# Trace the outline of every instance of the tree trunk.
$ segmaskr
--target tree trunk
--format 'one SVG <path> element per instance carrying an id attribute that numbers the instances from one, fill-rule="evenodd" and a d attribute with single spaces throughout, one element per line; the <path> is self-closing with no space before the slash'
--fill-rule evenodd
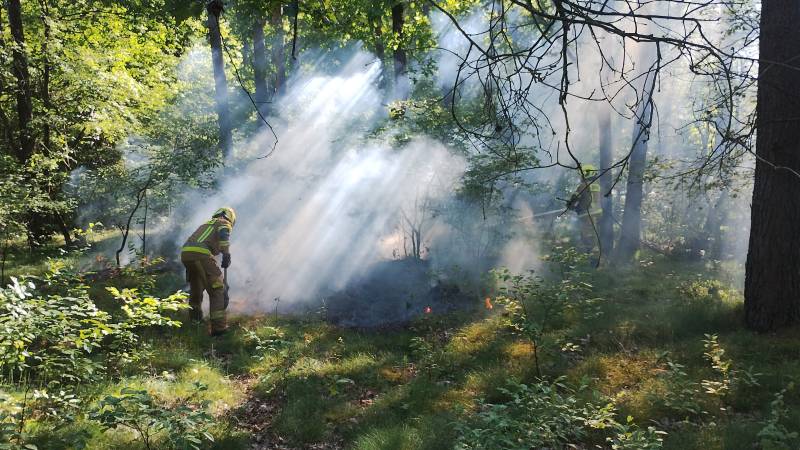
<path id="1" fill-rule="evenodd" d="M 69 248 L 73 246 L 73 241 L 71 236 L 69 227 L 62 214 L 56 210 L 54 219 L 58 228 L 64 239 L 65 243 L 65 247 Z M 51 198 L 55 197 L 51 192 Z"/>
<path id="2" fill-rule="evenodd" d="M 404 34 L 403 30 L 404 22 L 404 5 L 400 0 L 393 5 L 391 12 L 392 16 L 392 30 L 395 36 L 397 43 L 393 53 L 394 65 L 394 82 L 395 96 L 399 98 L 405 98 L 408 93 L 407 62 L 407 55 L 404 46 Z"/>
<path id="3" fill-rule="evenodd" d="M 275 83 L 274 88 L 277 95 L 282 95 L 285 89 L 286 75 L 285 46 L 283 24 L 283 17 L 282 6 L 280 2 L 275 1 L 272 6 L 270 19 L 270 23 L 274 32 L 274 36 L 272 44 L 272 49 L 271 53 L 273 66 L 275 67 Z"/>
<path id="4" fill-rule="evenodd" d="M 646 159 L 652 121 L 652 96 L 655 86 L 656 73 L 651 72 L 645 78 L 643 84 L 643 94 L 636 113 L 636 122 L 633 131 L 632 151 L 628 163 L 628 174 L 622 222 L 619 240 L 616 251 L 616 258 L 617 262 L 624 264 L 632 261 L 639 249 L 641 240 L 641 208 L 644 195 L 643 182 L 646 165 Z M 644 57 L 645 62 L 650 58 Z M 651 52 L 643 52 L 649 55 Z"/>
<path id="5" fill-rule="evenodd" d="M 599 219 L 598 228 L 602 257 L 608 259 L 612 253 L 614 244 L 613 215 L 613 198 L 612 193 L 613 177 L 610 168 L 613 163 L 613 152 L 611 138 L 611 122 L 609 112 L 603 112 L 598 123 L 600 163 L 600 175 L 599 179 L 602 213 Z"/>
<path id="6" fill-rule="evenodd" d="M 17 150 L 17 159 L 25 164 L 34 152 L 34 140 L 31 125 L 33 113 L 31 89 L 27 55 L 25 51 L 25 41 L 20 0 L 8 0 L 7 5 L 9 20 L 9 24 L 14 43 L 12 50 L 13 65 L 12 70 L 17 83 L 16 97 L 19 133 L 19 144 Z"/>
<path id="7" fill-rule="evenodd" d="M 708 204 L 708 214 L 702 230 L 704 242 L 704 249 L 706 252 L 706 257 L 710 259 L 720 259 L 722 255 L 722 235 L 721 228 L 725 220 L 725 213 L 726 203 L 729 195 L 727 190 L 723 190 L 717 200 L 713 205 Z"/>
<path id="8" fill-rule="evenodd" d="M 41 45 L 42 57 L 42 76 L 40 93 L 45 111 L 45 118 L 43 126 L 43 142 L 45 151 L 49 153 L 51 150 L 51 134 L 49 114 L 52 108 L 52 104 L 50 92 L 50 77 L 51 67 L 49 55 L 49 42 L 51 38 L 51 29 L 48 14 L 46 1 L 40 0 L 40 8 L 41 18 L 44 34 L 44 38 Z"/>
<path id="9" fill-rule="evenodd" d="M 241 67 L 245 67 L 249 64 L 252 65 L 251 56 L 252 58 L 251 51 L 251 43 L 249 40 L 243 39 L 242 46 L 241 55 L 242 59 L 240 63 Z"/>
<path id="10" fill-rule="evenodd" d="M 264 33 L 265 19 L 259 17 L 255 22 L 253 30 L 253 64 L 255 88 L 255 101 L 262 116 L 266 117 L 268 110 L 268 106 L 269 98 L 267 80 L 267 67 L 266 50 Z M 262 127 L 267 125 L 261 120 L 257 120 Z"/>
<path id="11" fill-rule="evenodd" d="M 385 54 L 385 49 L 383 41 L 382 28 L 382 21 L 380 16 L 377 17 L 373 14 L 369 17 L 370 25 L 373 31 L 374 47 L 376 56 L 379 60 L 381 65 L 381 73 L 379 76 L 378 84 L 379 88 L 383 89 L 386 87 Z"/>
<path id="12" fill-rule="evenodd" d="M 46 0 L 39 0 L 40 12 L 40 19 L 43 27 L 44 37 L 41 44 L 42 60 L 42 75 L 40 87 L 40 94 L 44 109 L 43 126 L 43 151 L 49 155 L 52 151 L 52 145 L 50 119 L 50 115 L 53 109 L 50 88 L 50 81 L 51 65 L 49 51 L 49 43 L 52 37 L 48 8 Z M 66 248 L 72 247 L 73 243 L 70 232 L 70 228 L 60 211 L 55 210 L 53 219 L 64 239 Z M 49 181 L 46 189 L 51 200 L 55 201 L 62 192 L 62 188 L 61 184 L 53 186 Z M 64 167 L 60 163 L 59 168 Z"/>
<path id="13" fill-rule="evenodd" d="M 8 242 L 8 237 L 7 233 L 4 237 L 4 242 L 3 246 L 2 259 L 0 262 L 0 286 L 6 286 L 5 279 L 5 266 L 8 254 L 9 240 Z"/>
<path id="14" fill-rule="evenodd" d="M 13 140 L 13 136 L 10 119 L 4 110 L 0 107 L 0 129 L 2 129 L 2 136 L 0 136 L 8 147 L 6 148 L 14 148 Z M 0 5 L 0 48 L 6 48 L 6 43 L 3 37 L 4 33 L 3 9 Z M 4 81 L 2 77 L 0 77 L 0 96 L 3 96 L 7 89 L 6 85 L 2 82 Z M 5 67 L 6 65 L 5 53 L 0 53 L 0 67 Z"/>
<path id="15" fill-rule="evenodd" d="M 145 190 L 144 195 L 144 212 L 142 226 L 142 237 L 141 239 L 142 243 L 142 247 L 141 256 L 142 254 L 141 263 L 142 267 L 146 266 L 148 261 L 147 254 L 147 249 L 146 245 L 147 241 L 147 223 L 148 209 L 149 207 L 147 195 L 147 190 Z"/>
<path id="16" fill-rule="evenodd" d="M 639 249 L 641 237 L 641 207 L 643 199 L 643 178 L 646 165 L 647 141 L 649 137 L 649 125 L 639 122 L 634 128 L 634 139 L 633 150 L 630 156 L 623 215 L 619 241 L 616 254 L 618 262 L 627 263 L 631 261 Z M 644 116 L 638 120 L 645 121 Z M 645 111 L 647 116 L 649 112 Z"/>
<path id="17" fill-rule="evenodd" d="M 759 73 L 757 103 L 757 122 L 756 163 L 751 214 L 751 227 L 746 268 L 745 291 L 745 320 L 748 328 L 763 332 L 777 329 L 800 321 L 800 234 L 797 229 L 800 222 L 800 129 L 797 122 L 800 112 L 800 101 L 796 98 L 800 88 L 800 58 L 800 6 L 796 0 L 763 0 L 761 10 Z"/>
<path id="18" fill-rule="evenodd" d="M 232 151 L 233 146 L 232 133 L 232 124 L 230 114 L 228 98 L 228 85 L 225 73 L 221 34 L 219 24 L 219 18 L 223 10 L 222 0 L 213 0 L 207 3 L 206 7 L 208 15 L 207 23 L 211 48 L 213 69 L 215 82 L 215 96 L 219 130 L 220 148 L 222 153 L 223 159 L 227 160 Z"/>

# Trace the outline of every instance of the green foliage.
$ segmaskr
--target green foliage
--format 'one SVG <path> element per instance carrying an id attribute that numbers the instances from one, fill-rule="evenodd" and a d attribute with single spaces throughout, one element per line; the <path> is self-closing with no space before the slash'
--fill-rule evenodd
<path id="1" fill-rule="evenodd" d="M 118 163 L 122 157 L 117 144 L 130 134 L 140 134 L 150 127 L 158 112 L 172 100 L 175 68 L 187 42 L 187 27 L 176 25 L 164 16 L 153 12 L 152 4 L 146 7 L 129 2 L 96 2 L 80 1 L 23 2 L 24 53 L 30 73 L 33 116 L 30 126 L 35 143 L 32 156 L 26 158 L 19 154 L 19 125 L 15 114 L 0 114 L 2 133 L 0 139 L 0 178 L 8 180 L 8 186 L 0 186 L 7 193 L 0 204 L 0 227 L 18 236 L 24 228 L 32 245 L 40 245 L 54 230 L 66 234 L 72 225 L 73 213 L 78 203 L 70 183 L 72 171 L 81 167 L 100 170 Z M 10 46 L 3 44 L 0 53 L 0 111 L 15 111 L 14 78 L 10 69 Z M 0 39 L 7 44 L 12 38 L 5 27 L 0 32 Z M 10 218 L 16 222 L 14 228 L 5 228 Z"/>
<path id="2" fill-rule="evenodd" d="M 417 60 L 419 67 L 428 67 L 430 63 L 426 57 L 426 52 L 413 50 L 432 48 L 435 44 L 429 18 L 425 11 L 429 6 L 426 2 L 413 0 L 404 2 L 404 20 L 402 36 L 393 33 L 391 10 L 396 3 L 388 0 L 360 0 L 356 1 L 336 0 L 315 0 L 304 4 L 300 9 L 302 40 L 315 47 L 334 48 L 358 42 L 364 42 L 368 49 L 374 52 L 380 46 L 386 52 L 384 64 L 389 64 L 391 52 L 398 47 L 406 49 L 409 53 L 409 60 Z M 409 63 L 410 69 L 415 66 Z"/>
<path id="3" fill-rule="evenodd" d="M 602 313 L 597 307 L 598 299 L 591 296 L 592 286 L 586 280 L 587 274 L 583 267 L 586 257 L 574 248 L 562 248 L 556 247 L 548 259 L 552 267 L 560 271 L 560 278 L 539 276 L 532 271 L 526 275 L 510 273 L 507 269 L 497 269 L 493 271 L 498 287 L 497 302 L 505 307 L 507 326 L 522 336 L 530 340 L 534 347 L 534 356 L 538 374 L 541 374 L 539 363 L 539 348 L 546 332 L 562 328 L 570 313 L 576 313 L 588 318 L 593 318 Z"/>
<path id="4" fill-rule="evenodd" d="M 730 297 L 729 289 L 726 288 L 720 280 L 696 280 L 681 284 L 679 290 L 685 298 L 691 301 L 727 301 Z"/>
<path id="5" fill-rule="evenodd" d="M 731 390 L 741 386 L 745 387 L 750 386 L 757 386 L 758 382 L 757 377 L 761 374 L 753 373 L 752 369 L 734 368 L 732 360 L 726 357 L 724 348 L 719 344 L 717 335 L 705 335 L 703 342 L 706 350 L 703 356 L 710 362 L 712 369 L 717 373 L 717 379 L 711 380 L 702 380 L 701 385 L 706 393 L 718 397 L 723 400 L 727 397 Z"/>
<path id="6" fill-rule="evenodd" d="M 209 405 L 208 401 L 193 403 L 193 397 L 208 387 L 195 382 L 195 392 L 188 398 L 179 400 L 176 405 L 166 406 L 158 403 L 147 391 L 125 388 L 117 395 L 109 395 L 99 401 L 98 406 L 89 413 L 89 418 L 98 422 L 105 429 L 123 427 L 133 430 L 148 450 L 152 448 L 160 435 L 170 448 L 181 450 L 198 450 L 206 443 L 215 442 L 208 430 L 213 418 L 206 410 Z"/>
<path id="7" fill-rule="evenodd" d="M 408 100 L 397 100 L 390 103 L 388 110 L 389 120 L 376 130 L 376 134 L 383 132 L 388 134 L 395 145 L 400 146 L 409 142 L 415 137 L 422 135 L 436 139 L 454 149 L 467 153 L 467 144 L 460 136 L 453 124 L 451 115 L 441 102 L 441 92 L 426 81 L 417 84 L 413 98 Z"/>
<path id="8" fill-rule="evenodd" d="M 723 413 L 729 410 L 728 403 L 732 395 L 745 389 L 759 387 L 758 379 L 762 374 L 754 373 L 752 369 L 742 369 L 726 356 L 724 348 L 719 344 L 717 335 L 706 335 L 702 342 L 705 348 L 704 357 L 710 365 L 715 377 L 702 379 L 697 381 L 688 375 L 685 366 L 667 358 L 665 370 L 659 372 L 659 377 L 663 383 L 663 389 L 653 394 L 652 402 L 662 405 L 671 411 L 678 414 L 685 421 L 696 420 L 702 417 L 707 417 L 712 414 L 711 407 L 715 405 Z"/>
<path id="9" fill-rule="evenodd" d="M 633 416 L 628 416 L 625 423 L 620 423 L 612 420 L 611 424 L 614 435 L 606 438 L 613 450 L 650 450 L 661 449 L 663 445 L 663 437 L 667 433 L 657 430 L 654 426 L 649 426 L 645 429 L 638 427 L 633 421 Z"/>
<path id="10" fill-rule="evenodd" d="M 74 384 L 95 379 L 103 369 L 100 363 L 91 358 L 91 353 L 100 348 L 105 337 L 113 332 L 109 325 L 111 318 L 109 314 L 98 309 L 85 292 L 85 287 L 78 287 L 72 295 L 42 295 L 31 282 L 21 282 L 13 277 L 10 288 L 0 289 L 0 368 L 6 380 L 19 382 L 32 377 L 40 380 Z"/>
<path id="11" fill-rule="evenodd" d="M 55 261 L 45 279 L 45 289 L 37 289 L 33 282 L 14 279 L 8 288 L 0 288 L 0 371 L 6 380 L 19 383 L 34 380 L 38 382 L 66 386 L 93 381 L 103 375 L 118 371 L 119 365 L 135 360 L 140 345 L 138 330 L 154 326 L 177 327 L 181 324 L 165 315 L 188 307 L 184 302 L 186 295 L 180 292 L 163 299 L 150 296 L 140 297 L 135 289 L 108 289 L 121 303 L 125 318 L 117 320 L 110 314 L 99 309 L 88 293 L 88 287 L 77 277 Z"/>
<path id="12" fill-rule="evenodd" d="M 416 336 L 411 339 L 410 346 L 411 352 L 418 364 L 420 370 L 427 375 L 428 380 L 432 380 L 435 374 L 440 367 L 439 362 L 441 358 L 441 348 L 434 343 L 431 338 L 427 338 L 422 336 Z"/>
<path id="13" fill-rule="evenodd" d="M 788 416 L 788 410 L 784 402 L 784 397 L 787 390 L 783 389 L 775 395 L 770 405 L 769 415 L 762 428 L 757 435 L 760 441 L 761 448 L 768 450 L 772 450 L 796 448 L 798 441 L 798 432 L 789 430 L 784 424 Z"/>
<path id="14" fill-rule="evenodd" d="M 188 297 L 184 292 L 178 292 L 164 299 L 160 299 L 152 296 L 147 296 L 140 298 L 137 289 L 126 288 L 121 290 L 115 287 L 108 287 L 107 289 L 113 297 L 122 303 L 122 311 L 127 315 L 126 327 L 131 330 L 144 327 L 157 326 L 179 327 L 181 323 L 164 314 L 189 308 L 185 301 Z"/>
<path id="15" fill-rule="evenodd" d="M 669 360 L 667 362 L 667 370 L 660 375 L 665 384 L 665 392 L 659 395 L 658 399 L 669 409 L 678 413 L 685 417 L 692 417 L 707 414 L 700 402 L 699 384 L 691 379 L 685 371 L 685 366 Z"/>
<path id="16" fill-rule="evenodd" d="M 255 346 L 255 353 L 253 357 L 262 362 L 266 357 L 274 357 L 285 353 L 288 342 L 285 340 L 283 331 L 277 327 L 268 326 L 260 328 L 259 332 L 249 329 L 245 329 L 245 335 L 247 340 L 252 342 Z"/>
<path id="17" fill-rule="evenodd" d="M 0 410 L 0 450 L 15 450 L 19 449 L 32 450 L 38 449 L 35 445 L 28 443 L 29 437 L 24 428 L 25 416 L 24 408 L 18 403 L 2 397 L 0 397 L 0 401 L 6 406 Z M 13 407 L 14 412 L 8 412 L 6 408 Z"/>
<path id="18" fill-rule="evenodd" d="M 630 416 L 625 423 L 619 423 L 614 418 L 615 407 L 612 403 L 599 404 L 581 401 L 578 395 L 588 388 L 584 384 L 576 389 L 566 384 L 562 377 L 552 382 L 542 382 L 531 384 L 510 383 L 499 391 L 508 398 L 506 402 L 493 404 L 480 401 L 476 412 L 470 420 L 456 424 L 459 436 L 456 449 L 496 449 L 519 450 L 534 448 L 565 448 L 585 442 L 591 437 L 592 430 L 604 430 L 612 434 L 606 439 L 614 449 L 655 449 L 661 447 L 663 433 L 652 428 L 641 431 Z"/>

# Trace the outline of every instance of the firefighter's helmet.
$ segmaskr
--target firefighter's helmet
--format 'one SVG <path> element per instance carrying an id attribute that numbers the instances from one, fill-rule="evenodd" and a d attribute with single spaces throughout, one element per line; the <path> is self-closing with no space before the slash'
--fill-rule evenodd
<path id="1" fill-rule="evenodd" d="M 222 207 L 216 211 L 213 215 L 213 217 L 220 217 L 220 216 L 224 217 L 229 221 L 230 221 L 232 226 L 235 225 L 236 219 L 236 214 L 233 208 L 229 207 Z"/>

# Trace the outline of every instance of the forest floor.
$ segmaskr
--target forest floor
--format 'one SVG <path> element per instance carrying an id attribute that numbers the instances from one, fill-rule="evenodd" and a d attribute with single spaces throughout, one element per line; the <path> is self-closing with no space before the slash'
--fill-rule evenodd
<path id="1" fill-rule="evenodd" d="M 231 332 L 219 339 L 208 338 L 205 327 L 187 324 L 176 330 L 153 330 L 144 334 L 145 356 L 129 374 L 105 384 L 84 387 L 96 399 L 126 387 L 145 388 L 166 406 L 188 396 L 197 381 L 208 387 L 198 394 L 215 419 L 213 449 L 449 449 L 458 440 L 458 426 L 479 404 L 509 401 L 503 389 L 509 381 L 531 383 L 538 379 L 532 342 L 511 331 L 500 306 L 486 310 L 483 299 L 475 298 L 475 307 L 460 314 L 426 314 L 408 327 L 372 330 L 341 329 L 313 317 L 238 316 L 231 319 Z M 700 263 L 675 262 L 653 255 L 650 259 L 625 272 L 601 270 L 591 274 L 598 311 L 592 318 L 569 314 L 563 325 L 547 332 L 537 353 L 542 378 L 558 379 L 615 402 L 619 419 L 665 431 L 664 449 L 697 449 L 800 448 L 796 432 L 800 431 L 800 328 L 760 336 L 742 329 L 742 297 L 719 268 Z M 75 436 L 82 435 L 88 449 L 145 448 L 132 432 L 121 429 L 104 431 L 85 418 L 56 430 L 32 417 L 27 426 L 38 449 L 62 448 Z M 181 285 L 178 274 L 160 276 L 156 289 L 166 291 Z M 18 261 L 9 267 L 13 273 L 36 270 L 36 261 Z M 607 448 L 604 438 L 589 436 L 583 448 Z M 18 397 L 23 393 L 6 387 L 5 396 Z M 104 296 L 101 285 L 91 287 L 98 297 Z"/>

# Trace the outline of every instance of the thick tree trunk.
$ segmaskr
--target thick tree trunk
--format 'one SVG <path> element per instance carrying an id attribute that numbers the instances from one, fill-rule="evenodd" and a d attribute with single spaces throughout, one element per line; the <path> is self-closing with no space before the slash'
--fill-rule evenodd
<path id="1" fill-rule="evenodd" d="M 277 1 L 273 3 L 271 11 L 270 22 L 274 32 L 274 36 L 272 44 L 272 62 L 275 69 L 275 83 L 274 88 L 277 95 L 284 94 L 286 79 L 285 41 L 283 26 L 283 13 L 281 3 Z"/>
<path id="2" fill-rule="evenodd" d="M 263 18 L 258 18 L 255 22 L 253 30 L 253 65 L 255 88 L 255 101 L 262 116 L 266 117 L 268 110 L 268 106 L 269 98 L 267 80 L 267 63 L 264 31 L 265 21 Z M 257 120 L 262 127 L 267 125 L 261 120 Z"/>
<path id="3" fill-rule="evenodd" d="M 622 222 L 619 240 L 616 250 L 616 261 L 623 264 L 631 262 L 640 248 L 641 238 L 641 208 L 644 196 L 644 179 L 650 130 L 652 123 L 652 94 L 654 93 L 656 72 L 652 72 L 643 80 L 643 94 L 636 115 L 636 123 L 633 130 L 632 151 L 628 163 L 628 174 Z M 645 51 L 644 61 L 649 60 L 650 52 Z"/>
<path id="4" fill-rule="evenodd" d="M 219 24 L 219 18 L 223 10 L 222 0 L 214 0 L 207 3 L 206 7 L 208 15 L 207 23 L 211 48 L 213 69 L 215 82 L 215 96 L 219 130 L 220 148 L 222 153 L 223 159 L 228 159 L 232 151 L 233 146 L 232 133 L 232 124 L 230 114 L 228 98 L 228 85 L 225 73 L 221 34 Z"/>
<path id="5" fill-rule="evenodd" d="M 629 160 L 624 209 L 619 241 L 617 248 L 616 255 L 618 262 L 627 263 L 631 261 L 639 249 L 641 237 L 641 207 L 643 199 L 643 178 L 646 165 L 647 143 L 649 136 L 649 124 L 639 122 L 634 128 L 634 139 L 633 150 Z M 641 116 L 640 121 L 645 121 L 644 117 L 649 116 L 649 111 L 645 111 L 645 115 Z"/>
<path id="6" fill-rule="evenodd" d="M 800 129 L 797 122 L 800 117 L 800 76 L 800 4 L 795 0 L 763 0 L 761 10 L 759 73 L 757 103 L 757 156 L 751 214 L 751 227 L 746 269 L 745 292 L 745 320 L 748 328 L 764 332 L 800 322 L 800 234 L 797 229 L 800 222 Z"/>
<path id="7" fill-rule="evenodd" d="M 407 62 L 407 55 L 404 46 L 404 34 L 403 30 L 404 24 L 404 5 L 401 0 L 393 5 L 391 12 L 392 14 L 392 30 L 398 43 L 393 54 L 394 63 L 395 95 L 399 98 L 405 98 L 408 93 Z"/>
<path id="8" fill-rule="evenodd" d="M 603 112 L 598 123 L 599 142 L 600 164 L 600 175 L 599 179 L 602 213 L 598 222 L 598 230 L 601 247 L 604 259 L 608 259 L 612 253 L 614 244 L 613 215 L 613 198 L 612 193 L 613 177 L 610 168 L 613 163 L 613 152 L 611 138 L 611 122 L 609 112 Z"/>
<path id="9" fill-rule="evenodd" d="M 12 50 L 13 65 L 12 70 L 17 84 L 16 95 L 19 135 L 19 144 L 17 148 L 17 158 L 23 163 L 28 161 L 34 150 L 34 139 L 31 124 L 33 113 L 31 88 L 27 56 L 25 52 L 25 41 L 20 0 L 8 0 L 7 5 L 10 29 L 14 43 Z"/>

